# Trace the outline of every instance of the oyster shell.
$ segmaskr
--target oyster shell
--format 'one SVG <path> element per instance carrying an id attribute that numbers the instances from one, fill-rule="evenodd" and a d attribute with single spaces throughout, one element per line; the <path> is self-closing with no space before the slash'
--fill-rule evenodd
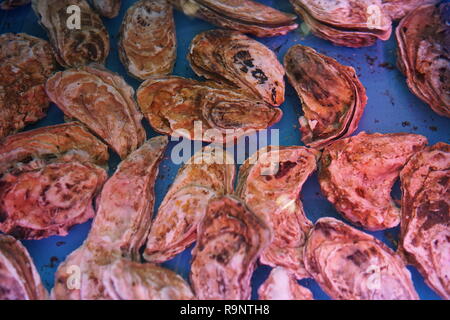
<path id="1" fill-rule="evenodd" d="M 273 237 L 270 244 L 262 253 L 260 257 L 260 262 L 271 266 L 282 266 L 292 273 L 299 279 L 306 277 L 307 275 L 302 262 L 303 247 L 312 224 L 305 215 L 299 196 L 302 186 L 307 179 L 316 169 L 316 159 L 319 155 L 317 151 L 303 147 L 265 147 L 246 160 L 240 168 L 237 191 L 237 195 L 242 198 L 250 209 L 270 227 Z"/>
<path id="2" fill-rule="evenodd" d="M 402 212 L 400 249 L 418 269 L 432 288 L 445 299 L 450 299 L 450 283 L 449 279 L 450 269 L 450 215 L 449 211 L 450 203 L 450 145 L 443 143 L 439 143 L 416 154 L 403 169 L 400 174 L 402 186 Z"/>
<path id="3" fill-rule="evenodd" d="M 139 106 L 153 128 L 158 132 L 165 134 L 184 137 L 194 140 L 201 140 L 205 142 L 214 142 L 219 143 L 233 140 L 260 129 L 265 129 L 278 122 L 282 116 L 282 111 L 230 88 L 211 82 L 203 82 L 172 76 L 149 79 L 141 85 L 137 92 L 137 98 Z"/>
<path id="4" fill-rule="evenodd" d="M 236 30 L 245 33 L 253 34 L 258 37 L 268 37 L 287 34 L 290 31 L 295 29 L 299 26 L 295 22 L 297 16 L 282 12 L 270 7 L 254 1 L 246 0 L 169 0 L 177 9 L 182 11 L 187 15 L 196 17 L 207 21 L 219 27 Z"/>
<path id="5" fill-rule="evenodd" d="M 156 75 L 164 75 L 172 73 L 176 58 L 176 43 L 175 26 L 172 7 L 166 0 L 159 0 L 153 1 L 141 0 L 129 8 L 123 21 L 121 29 L 119 45 L 119 56 L 124 66 L 131 75 L 139 79 L 144 80 Z"/>
<path id="6" fill-rule="evenodd" d="M 206 211 L 209 200 L 217 196 L 233 192 L 235 172 L 234 158 L 219 147 L 207 146 L 193 156 L 179 171 L 169 190 L 166 194 L 159 208 L 158 213 L 153 223 L 147 242 L 147 246 L 144 252 L 144 258 L 150 262 L 161 263 L 170 259 L 185 249 L 195 241 L 197 228 Z"/>
<path id="7" fill-rule="evenodd" d="M 0 9 L 7 10 L 13 9 L 19 6 L 25 5 L 31 3 L 31 0 L 5 0 L 0 3 Z"/>
<path id="8" fill-rule="evenodd" d="M 18 241 L 12 237 L 0 234 L 0 300 L 47 300 L 48 294 L 42 284 L 41 279 L 31 258 L 25 247 Z"/>
<path id="9" fill-rule="evenodd" d="M 145 143 L 121 162 L 116 172 L 106 183 L 99 198 L 97 214 L 93 222 L 91 230 L 84 244 L 75 251 L 60 265 L 56 274 L 55 285 L 52 292 L 52 296 L 57 299 L 111 299 L 118 295 L 131 293 L 116 291 L 109 292 L 105 289 L 104 276 L 108 274 L 112 264 L 121 259 L 136 260 L 140 259 L 139 251 L 145 240 L 150 227 L 154 201 L 154 192 L 153 188 L 158 171 L 158 166 L 162 158 L 168 142 L 167 137 L 160 136 L 151 139 Z M 72 281 L 73 277 L 70 271 L 74 269 L 79 271 L 78 285 L 76 287 Z M 133 276 L 130 268 L 130 274 L 122 273 L 123 277 Z"/>
<path id="10" fill-rule="evenodd" d="M 351 67 L 341 65 L 334 59 L 318 53 L 314 49 L 300 45 L 295 45 L 289 49 L 284 59 L 284 63 L 289 80 L 300 98 L 304 115 L 299 120 L 301 126 L 302 140 L 306 145 L 316 148 L 322 148 L 338 139 L 349 136 L 356 130 L 363 113 L 367 100 L 365 89 L 357 77 L 355 70 Z"/>
<path id="11" fill-rule="evenodd" d="M 121 259 L 108 266 L 108 270 L 104 272 L 103 280 L 106 291 L 114 300 L 193 300 L 194 296 L 191 289 L 185 280 L 174 272 L 159 266 L 151 264 L 144 264 L 132 261 Z"/>
<path id="12" fill-rule="evenodd" d="M 93 62 L 103 64 L 108 56 L 110 47 L 108 33 L 101 19 L 90 7 L 86 0 L 32 0 L 32 6 L 42 25 L 46 31 L 55 52 L 58 63 L 66 68 L 82 66 Z M 69 16 L 66 9 L 73 4 L 80 8 L 81 16 L 80 29 L 69 29 L 67 25 Z"/>
<path id="13" fill-rule="evenodd" d="M 110 146 L 121 158 L 125 158 L 129 153 L 136 149 L 144 142 L 146 134 L 141 123 L 142 117 L 134 100 L 134 90 L 118 75 L 97 66 L 85 66 L 76 69 L 72 69 L 57 73 L 48 80 L 46 86 L 46 91 L 50 99 L 69 117 L 78 119 L 97 135 L 107 142 Z"/>
<path id="14" fill-rule="evenodd" d="M 192 254 L 193 255 L 190 276 L 192 285 L 197 298 L 202 299 L 245 300 L 250 299 L 251 290 L 250 281 L 258 256 L 270 241 L 270 232 L 266 225 L 241 202 L 237 199 L 230 196 L 224 196 L 210 200 L 205 216 L 199 226 L 197 242 Z"/>
<path id="15" fill-rule="evenodd" d="M 39 239 L 54 235 L 66 235 L 71 226 L 87 221 L 95 215 L 92 203 L 107 178 L 107 174 L 104 168 L 100 167 L 96 163 L 104 165 L 108 157 L 106 146 L 99 141 L 78 124 L 68 124 L 37 129 L 9 137 L 0 144 L 0 230 L 18 238 L 29 239 Z"/>
<path id="16" fill-rule="evenodd" d="M 396 30 L 398 46 L 398 54 L 397 62 L 400 69 L 406 76 L 408 86 L 413 93 L 432 108 L 437 113 L 443 116 L 450 117 L 450 54 L 448 50 L 450 43 L 450 30 L 449 23 L 450 3 L 444 3 L 439 6 L 428 5 L 419 7 L 404 18 L 400 23 Z"/>
<path id="17" fill-rule="evenodd" d="M 418 7 L 427 4 L 437 4 L 442 0 L 383 0 L 383 10 L 386 11 L 393 20 L 399 20 Z"/>
<path id="18" fill-rule="evenodd" d="M 193 70 L 200 76 L 237 87 L 262 100 L 272 105 L 277 106 L 281 105 L 284 101 L 284 94 L 285 90 L 284 77 L 285 71 L 283 67 L 279 62 L 274 52 L 261 43 L 246 36 L 238 32 L 226 30 L 211 30 L 200 33 L 192 40 L 188 55 L 188 59 Z"/>
<path id="19" fill-rule="evenodd" d="M 118 16 L 120 9 L 122 0 L 91 0 L 93 6 L 96 11 L 101 15 L 108 18 L 113 18 Z"/>
<path id="20" fill-rule="evenodd" d="M 346 219 L 369 230 L 381 230 L 397 226 L 400 221 L 400 210 L 394 203 L 390 194 L 393 185 L 403 167 L 414 154 L 424 148 L 427 143 L 427 139 L 421 135 L 403 133 L 387 134 L 368 134 L 363 132 L 355 136 L 340 140 L 324 149 L 319 168 L 319 182 L 323 193 L 327 198 Z"/>
<path id="21" fill-rule="evenodd" d="M 389 40 L 392 30 L 392 21 L 390 17 L 383 9 L 382 0 L 290 0 L 295 10 L 302 18 L 316 36 L 331 41 L 336 45 L 352 47 L 372 46 L 378 39 L 385 40 Z"/>
<path id="22" fill-rule="evenodd" d="M 414 300 L 418 299 L 410 274 L 400 257 L 383 243 L 372 236 L 353 228 L 338 220 L 329 217 L 318 219 L 308 239 L 305 249 L 305 266 L 324 291 L 333 299 L 348 300 Z"/>
<path id="23" fill-rule="evenodd" d="M 258 292 L 259 300 L 313 300 L 313 296 L 310 290 L 298 284 L 298 283 L 295 277 L 285 269 L 281 267 L 275 267 L 271 272 L 269 276 L 261 286 L 259 287 Z"/>
<path id="24" fill-rule="evenodd" d="M 36 121 L 44 117 L 49 103 L 44 87 L 47 78 L 51 76 L 56 69 L 56 64 L 50 44 L 46 41 L 23 33 L 17 34 L 8 33 L 0 35 L 0 74 L 2 75 L 0 79 L 0 139 L 16 132 L 24 127 L 28 124 Z"/>

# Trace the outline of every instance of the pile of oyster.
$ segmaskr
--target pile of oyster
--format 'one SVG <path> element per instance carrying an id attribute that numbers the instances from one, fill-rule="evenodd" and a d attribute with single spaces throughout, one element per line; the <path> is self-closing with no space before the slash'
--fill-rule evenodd
<path id="1" fill-rule="evenodd" d="M 450 55 L 449 51 L 450 41 L 450 27 L 449 23 L 450 9 L 450 3 L 445 3 L 438 6 L 429 5 L 427 6 L 422 6 L 412 12 L 401 21 L 396 31 L 398 46 L 398 65 L 401 71 L 405 74 L 409 88 L 414 94 L 426 103 L 437 113 L 443 116 L 450 117 Z"/>

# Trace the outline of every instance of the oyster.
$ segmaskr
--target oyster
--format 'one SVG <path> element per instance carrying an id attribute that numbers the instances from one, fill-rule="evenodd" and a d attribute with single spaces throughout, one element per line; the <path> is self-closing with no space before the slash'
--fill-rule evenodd
<path id="1" fill-rule="evenodd" d="M 403 133 L 387 134 L 368 134 L 363 132 L 355 136 L 340 140 L 325 148 L 320 162 L 319 179 L 322 192 L 343 216 L 352 222 L 369 230 L 381 230 L 397 226 L 400 221 L 400 210 L 391 198 L 390 193 L 393 185 L 403 167 L 414 154 L 424 148 L 427 143 L 427 139 L 421 135 Z"/>
<path id="2" fill-rule="evenodd" d="M 172 271 L 156 265 L 150 264 L 144 264 L 132 261 L 121 259 L 108 266 L 108 270 L 104 272 L 103 280 L 106 291 L 114 300 L 193 300 L 194 296 L 190 287 L 183 278 Z"/>
<path id="3" fill-rule="evenodd" d="M 400 175 L 402 186 L 402 211 L 400 248 L 414 265 L 418 268 L 430 286 L 445 299 L 450 299 L 450 215 L 449 211 L 450 203 L 450 145 L 443 143 L 439 143 L 416 154 L 403 169 Z"/>
<path id="4" fill-rule="evenodd" d="M 8 33 L 0 35 L 0 74 L 2 75 L 0 79 L 0 139 L 16 132 L 24 127 L 28 124 L 36 121 L 44 117 L 49 103 L 44 87 L 47 78 L 51 76 L 56 69 L 56 64 L 50 44 L 46 41 L 23 33 L 17 34 Z"/>
<path id="5" fill-rule="evenodd" d="M 399 20 L 418 7 L 427 4 L 436 4 L 442 0 L 383 0 L 383 10 L 386 11 L 393 20 Z"/>
<path id="6" fill-rule="evenodd" d="M 239 31 L 243 33 L 247 33 L 252 34 L 258 37 L 268 37 L 287 34 L 290 31 L 295 29 L 299 26 L 295 22 L 297 16 L 285 13 L 257 2 L 249 0 L 169 0 L 177 9 L 182 11 L 187 15 L 200 18 L 220 27 Z"/>
<path id="7" fill-rule="evenodd" d="M 119 56 L 123 64 L 131 75 L 139 79 L 144 80 L 156 75 L 164 75 L 172 73 L 176 58 L 176 45 L 175 26 L 172 7 L 168 4 L 167 0 L 161 0 L 153 1 L 141 0 L 129 8 L 123 21 L 121 29 L 119 45 Z"/>
<path id="8" fill-rule="evenodd" d="M 258 256 L 270 241 L 270 231 L 260 219 L 255 215 L 239 200 L 230 196 L 224 196 L 210 200 L 204 219 L 199 225 L 197 242 L 192 254 L 193 255 L 190 276 L 192 285 L 197 298 L 202 299 L 245 300 L 250 299 L 251 289 L 250 281 Z"/>
<path id="9" fill-rule="evenodd" d="M 108 18 L 113 18 L 118 16 L 120 9 L 122 0 L 91 0 L 94 8 L 101 15 Z"/>
<path id="10" fill-rule="evenodd" d="M 47 300 L 48 294 L 42 284 L 41 279 L 31 258 L 25 247 L 18 241 L 12 237 L 0 234 L 0 300 Z"/>
<path id="11" fill-rule="evenodd" d="M 315 35 L 321 38 L 331 41 L 336 45 L 352 47 L 372 46 L 378 39 L 385 40 L 389 40 L 392 30 L 392 21 L 390 17 L 383 9 L 382 0 L 290 0 L 295 10 L 301 17 Z"/>
<path id="12" fill-rule="evenodd" d="M 0 3 L 0 9 L 7 10 L 13 9 L 19 6 L 25 5 L 31 3 L 31 0 L 5 0 Z"/>
<path id="13" fill-rule="evenodd" d="M 333 299 L 348 300 L 414 300 L 418 299 L 410 274 L 400 257 L 383 243 L 372 236 L 353 228 L 338 220 L 329 217 L 318 219 L 308 239 L 305 249 L 305 266 L 324 291 Z"/>
<path id="14" fill-rule="evenodd" d="M 97 135 L 107 142 L 111 147 L 121 158 L 125 158 L 129 153 L 136 149 L 144 142 L 146 134 L 141 123 L 142 117 L 134 100 L 134 90 L 118 75 L 97 66 L 85 66 L 76 69 L 72 69 L 57 73 L 47 81 L 46 90 L 49 97 L 67 116 L 77 119 L 83 123 Z"/>
<path id="15" fill-rule="evenodd" d="M 137 98 L 139 106 L 153 128 L 158 132 L 165 134 L 184 137 L 194 140 L 201 140 L 205 142 L 214 142 L 218 143 L 233 140 L 260 129 L 264 129 L 278 122 L 282 116 L 282 111 L 277 108 L 273 108 L 261 101 L 247 96 L 236 90 L 211 82 L 203 82 L 172 76 L 149 79 L 141 85 L 137 92 Z"/>
<path id="16" fill-rule="evenodd" d="M 351 135 L 356 129 L 364 111 L 367 100 L 365 89 L 359 80 L 354 69 L 340 64 L 334 59 L 318 53 L 314 49 L 300 45 L 295 45 L 289 49 L 284 59 L 287 74 L 290 81 L 300 98 L 304 115 L 299 120 L 301 126 L 302 140 L 306 145 L 316 148 L 321 148 L 338 139 Z"/>
<path id="17" fill-rule="evenodd" d="M 109 42 L 109 35 L 101 19 L 90 7 L 86 0 L 32 0 L 32 7 L 39 19 L 41 24 L 46 30 L 51 43 L 55 52 L 58 63 L 66 68 L 82 66 L 93 62 L 103 64 L 108 56 L 110 47 Z M 70 29 L 68 26 L 70 16 L 67 12 L 68 6 L 74 5 L 80 8 L 81 17 L 80 30 L 76 24 Z"/>
<path id="18" fill-rule="evenodd" d="M 162 158 L 168 142 L 167 137 L 160 136 L 151 139 L 121 162 L 116 172 L 106 183 L 99 198 L 97 214 L 93 222 L 91 230 L 86 240 L 81 247 L 74 251 L 58 269 L 52 296 L 57 299 L 111 299 L 123 294 L 134 294 L 130 292 L 121 292 L 117 288 L 109 293 L 105 287 L 107 283 L 111 287 L 111 278 L 108 274 L 115 263 L 122 259 L 140 261 L 139 251 L 145 240 L 150 227 L 154 201 L 154 192 L 153 188 L 158 171 L 158 166 Z M 124 273 L 122 277 L 133 277 L 134 267 L 129 270 L 130 274 Z M 143 289 L 142 286 L 129 286 L 128 290 Z M 78 270 L 78 280 L 72 276 L 72 270 Z M 147 265 L 151 274 L 152 265 Z M 142 272 L 136 269 L 137 274 Z M 151 292 L 155 289 L 150 287 Z"/>
<path id="19" fill-rule="evenodd" d="M 400 69 L 406 76 L 408 86 L 413 93 L 427 104 L 437 113 L 443 116 L 450 117 L 450 54 L 448 50 L 450 46 L 450 29 L 449 25 L 450 7 L 450 3 L 444 3 L 439 6 L 429 5 L 419 7 L 404 18 L 400 23 L 396 30 L 398 46 L 398 54 L 397 62 Z"/>
<path id="20" fill-rule="evenodd" d="M 207 146 L 193 156 L 180 170 L 175 180 L 166 194 L 159 208 L 158 213 L 153 223 L 147 242 L 147 246 L 144 252 L 144 258 L 150 262 L 159 263 L 169 260 L 192 244 L 196 238 L 197 227 L 205 213 L 209 200 L 217 196 L 233 192 L 235 171 L 234 159 L 220 147 Z"/>
<path id="21" fill-rule="evenodd" d="M 199 34 L 193 39 L 189 50 L 188 59 L 193 70 L 200 76 L 237 87 L 266 102 L 277 107 L 284 102 L 284 94 L 285 90 L 284 77 L 285 71 L 283 67 L 279 62 L 275 54 L 268 48 L 262 44 L 238 32 L 225 30 L 210 30 Z"/>
<path id="22" fill-rule="evenodd" d="M 281 267 L 277 267 L 272 270 L 269 276 L 263 284 L 259 287 L 258 292 L 259 300 L 313 300 L 313 296 L 310 290 L 298 284 L 298 283 L 295 277 L 285 269 Z"/>
<path id="23" fill-rule="evenodd" d="M 302 254 L 307 235 L 313 224 L 305 216 L 299 196 L 302 186 L 307 179 L 316 169 L 316 159 L 319 155 L 317 151 L 303 147 L 268 147 L 262 149 L 246 160 L 240 168 L 237 191 L 237 195 L 242 198 L 250 209 L 270 227 L 273 237 L 271 243 L 262 253 L 260 257 L 260 262 L 274 267 L 280 265 L 300 279 L 307 276 L 302 261 Z"/>
<path id="24" fill-rule="evenodd" d="M 18 238 L 29 239 L 39 239 L 54 235 L 66 235 L 72 226 L 86 221 L 94 216 L 92 201 L 101 189 L 107 177 L 106 170 L 98 165 L 104 165 L 108 157 L 106 146 L 85 130 L 80 124 L 67 124 L 37 129 L 6 138 L 0 145 L 0 231 L 10 234 Z"/>

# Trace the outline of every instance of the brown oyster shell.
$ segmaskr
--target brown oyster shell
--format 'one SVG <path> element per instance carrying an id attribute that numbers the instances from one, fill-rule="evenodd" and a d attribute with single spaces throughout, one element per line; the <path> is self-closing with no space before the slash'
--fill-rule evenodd
<path id="1" fill-rule="evenodd" d="M 372 231 L 392 228 L 400 224 L 400 210 L 394 203 L 390 194 L 393 185 L 403 167 L 414 154 L 424 148 L 427 143 L 427 139 L 421 135 L 401 133 L 389 134 L 369 134 L 362 132 L 356 136 L 340 140 L 325 148 L 322 155 L 319 168 L 319 180 L 322 192 L 327 198 L 344 217 L 354 223 Z"/>
<path id="2" fill-rule="evenodd" d="M 94 9 L 101 15 L 108 18 L 114 18 L 118 16 L 120 9 L 122 0 L 91 0 Z"/>
<path id="3" fill-rule="evenodd" d="M 131 75 L 139 79 L 144 80 L 156 75 L 167 75 L 172 72 L 176 58 L 176 41 L 175 26 L 172 7 L 166 0 L 161 0 L 151 1 L 141 0 L 129 8 L 123 21 L 121 29 L 119 45 L 119 55 L 123 64 Z"/>
<path id="4" fill-rule="evenodd" d="M 98 136 L 108 143 L 113 150 L 123 159 L 131 152 L 139 147 L 145 140 L 146 134 L 141 123 L 142 116 L 134 99 L 134 89 L 126 83 L 122 77 L 98 66 L 85 66 L 75 69 L 71 69 L 57 73 L 48 80 L 46 86 L 46 91 L 50 99 L 69 117 L 75 118 L 83 123 Z"/>
<path id="5" fill-rule="evenodd" d="M 40 239 L 54 235 L 66 235 L 72 226 L 86 221 L 94 216 L 93 200 L 100 190 L 107 177 L 106 170 L 96 164 L 105 165 L 108 155 L 106 146 L 99 141 L 78 124 L 68 124 L 37 129 L 9 137 L 0 143 L 0 230 L 18 238 L 27 239 Z"/>
<path id="6" fill-rule="evenodd" d="M 266 225 L 239 200 L 230 196 L 224 196 L 210 200 L 205 216 L 199 226 L 197 242 L 192 254 L 193 255 L 190 275 L 191 283 L 197 298 L 212 300 L 218 299 L 229 300 L 245 300 L 250 299 L 251 289 L 250 280 L 255 267 L 256 259 L 269 242 L 270 232 Z"/>
<path id="7" fill-rule="evenodd" d="M 393 20 L 399 20 L 418 7 L 423 5 L 430 4 L 437 4 L 442 0 L 383 0 L 383 10 L 386 11 Z"/>
<path id="8" fill-rule="evenodd" d="M 10 33 L 0 35 L 0 139 L 17 132 L 28 124 L 35 122 L 44 117 L 49 103 L 44 87 L 47 78 L 51 76 L 56 69 L 56 64 L 50 44 L 46 41 L 23 33 L 16 34 Z"/>
<path id="9" fill-rule="evenodd" d="M 295 89 L 301 101 L 304 114 L 300 119 L 302 140 L 306 145 L 316 148 L 322 148 L 334 141 L 351 135 L 356 129 L 364 111 L 367 100 L 366 91 L 356 75 L 354 68 L 342 65 L 335 60 L 319 53 L 313 49 L 302 45 L 295 45 L 289 49 L 284 59 L 285 68 L 290 82 Z"/>
<path id="10" fill-rule="evenodd" d="M 448 51 L 450 44 L 450 29 L 449 25 L 450 3 L 444 3 L 439 6 L 428 5 L 419 7 L 404 18 L 400 23 L 396 30 L 398 46 L 398 55 L 397 62 L 399 67 L 406 77 L 408 86 L 413 93 L 432 108 L 437 113 L 443 116 L 450 117 L 450 54 Z"/>
<path id="11" fill-rule="evenodd" d="M 336 219 L 327 217 L 318 220 L 309 236 L 305 250 L 305 266 L 309 272 L 319 284 L 322 289 L 333 299 L 346 300 L 417 300 L 418 296 L 415 290 L 410 274 L 401 258 L 383 243 L 372 236 L 356 229 Z"/>
<path id="12" fill-rule="evenodd" d="M 268 277 L 263 284 L 259 287 L 258 292 L 259 300 L 313 300 L 313 296 L 311 291 L 303 286 L 299 285 L 295 277 L 289 272 L 285 269 L 281 267 L 275 267 L 271 272 Z"/>
<path id="13" fill-rule="evenodd" d="M 55 52 L 58 63 L 66 68 L 73 67 L 77 67 L 91 63 L 98 63 L 103 64 L 108 56 L 110 47 L 108 33 L 100 17 L 91 8 L 86 0 L 32 0 L 32 7 L 39 19 L 40 23 L 46 31 Z M 81 30 L 74 29 L 70 30 L 67 26 L 67 18 L 68 20 L 67 8 L 71 5 L 75 5 L 79 7 L 81 11 Z"/>
<path id="14" fill-rule="evenodd" d="M 159 208 L 148 238 L 144 256 L 146 260 L 155 263 L 161 263 L 170 259 L 184 250 L 195 241 L 197 228 L 206 211 L 209 200 L 217 196 L 233 192 L 234 187 L 235 167 L 233 157 L 220 147 L 207 146 L 197 153 L 179 170 L 178 174 L 164 198 Z"/>
<path id="15" fill-rule="evenodd" d="M 31 3 L 31 0 L 5 0 L 0 3 L 0 9 L 6 10 L 10 10 L 20 6 L 25 5 Z"/>
<path id="16" fill-rule="evenodd" d="M 172 76 L 149 79 L 141 85 L 137 92 L 137 100 L 142 112 L 154 129 L 158 132 L 169 135 L 186 137 L 192 140 L 201 140 L 205 142 L 214 142 L 219 143 L 233 140 L 261 129 L 266 129 L 279 121 L 283 115 L 281 109 L 273 108 L 262 102 L 233 89 L 211 82 L 203 82 Z M 195 129 L 195 125 L 201 125 L 203 134 L 199 136 Z"/>
<path id="17" fill-rule="evenodd" d="M 274 52 L 261 43 L 235 31 L 223 30 L 211 30 L 200 33 L 192 40 L 188 55 L 188 59 L 193 70 L 200 76 L 237 87 L 260 99 L 272 105 L 277 106 L 281 105 L 284 101 L 285 86 L 284 81 L 285 70 L 278 60 Z"/>
<path id="18" fill-rule="evenodd" d="M 440 295 L 445 299 L 450 299 L 450 216 L 449 210 L 450 204 L 450 145 L 443 143 L 439 143 L 416 154 L 403 169 L 400 175 L 402 186 L 402 213 L 400 250 L 405 253 L 408 258 L 419 270 L 429 285 Z"/>
<path id="19" fill-rule="evenodd" d="M 372 46 L 378 39 L 385 40 L 389 40 L 392 30 L 392 22 L 390 17 L 383 9 L 382 4 L 382 0 L 290 0 L 295 10 L 301 17 L 315 35 L 341 46 L 355 47 Z M 375 16 L 370 15 L 375 13 Z"/>
<path id="20" fill-rule="evenodd" d="M 238 185 L 236 194 L 243 199 L 248 207 L 261 219 L 266 222 L 273 236 L 269 246 L 263 251 L 260 257 L 260 262 L 273 267 L 280 266 L 285 268 L 299 279 L 306 277 L 307 275 L 302 262 L 302 249 L 306 241 L 307 235 L 313 225 L 305 215 L 299 196 L 303 184 L 316 169 L 316 157 L 320 156 L 316 150 L 303 147 L 276 147 L 270 146 L 260 150 L 245 161 L 239 172 Z"/>
<path id="21" fill-rule="evenodd" d="M 52 292 L 52 296 L 57 299 L 111 299 L 123 293 L 114 290 L 114 296 L 105 289 L 104 276 L 115 262 L 121 259 L 140 261 L 139 250 L 145 241 L 150 227 L 154 201 L 154 185 L 158 172 L 158 166 L 164 154 L 168 141 L 167 137 L 159 136 L 149 140 L 120 163 L 116 172 L 106 183 L 99 198 L 97 214 L 93 222 L 91 230 L 84 244 L 70 255 L 59 267 L 56 274 L 55 285 Z M 71 288 L 71 269 L 74 267 L 78 268 L 80 276 L 78 286 Z M 134 276 L 123 273 L 123 277 Z"/>
<path id="22" fill-rule="evenodd" d="M 18 241 L 12 237 L 0 234 L 0 300 L 47 300 L 48 294 L 42 284 L 41 279 L 31 258 L 26 248 Z"/>
<path id="23" fill-rule="evenodd" d="M 196 17 L 223 28 L 230 29 L 254 35 L 258 37 L 268 37 L 287 34 L 290 31 L 295 29 L 299 26 L 295 22 L 297 16 L 282 12 L 270 7 L 254 1 L 246 0 L 169 0 L 178 10 L 182 11 L 187 15 Z"/>

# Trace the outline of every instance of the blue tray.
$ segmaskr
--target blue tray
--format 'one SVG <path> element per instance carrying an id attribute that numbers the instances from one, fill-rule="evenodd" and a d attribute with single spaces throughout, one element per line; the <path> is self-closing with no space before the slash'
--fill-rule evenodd
<path id="1" fill-rule="evenodd" d="M 441 141 L 450 143 L 450 119 L 438 116 L 407 89 L 404 76 L 395 68 L 396 52 L 396 43 L 394 34 L 387 42 L 378 41 L 373 47 L 356 49 L 335 46 L 310 34 L 306 34 L 299 29 L 285 36 L 257 39 L 276 52 L 281 62 L 288 48 L 298 43 L 312 47 L 322 53 L 337 59 L 340 63 L 354 67 L 367 90 L 368 104 L 359 126 L 358 131 L 387 133 L 406 132 L 421 134 L 429 139 L 430 145 Z M 54 274 L 58 266 L 70 253 L 81 245 L 90 230 L 91 221 L 74 227 L 66 237 L 56 236 L 37 241 L 23 241 L 33 258 L 45 286 L 50 290 L 54 283 Z M 190 18 L 179 12 L 175 12 L 178 46 L 178 57 L 173 74 L 189 78 L 199 79 L 190 68 L 185 58 L 192 38 L 198 33 L 215 27 L 201 20 Z M 298 118 L 302 113 L 299 99 L 291 86 L 287 84 L 286 101 L 282 106 L 284 117 L 274 128 L 280 129 L 280 145 L 302 145 L 298 124 Z M 43 38 L 48 38 L 29 5 L 10 11 L 0 11 L 0 33 L 11 32 L 23 32 Z M 321 195 L 317 178 L 314 174 L 305 184 L 301 196 L 308 218 L 315 222 L 319 217 L 330 216 L 342 219 L 330 203 Z M 121 74 L 136 90 L 140 83 L 127 75 L 118 57 L 117 45 L 120 25 L 126 10 L 135 0 L 124 0 L 120 14 L 116 19 L 103 19 L 111 37 L 111 51 L 106 64 L 107 68 Z M 180 167 L 171 162 L 168 156 L 175 143 L 169 145 L 167 156 L 161 165 L 158 179 L 155 187 L 156 195 L 155 207 L 157 209 Z M 188 280 L 192 247 L 162 265 L 177 272 Z M 422 277 L 415 268 L 409 267 L 418 293 L 422 299 L 441 299 L 424 282 Z M 35 124 L 27 127 L 26 130 L 63 122 L 63 113 L 53 104 L 49 110 L 47 117 Z M 371 233 L 392 248 L 396 246 L 398 228 Z M 270 267 L 260 266 L 256 270 L 252 279 L 253 299 L 257 298 L 256 291 L 270 271 Z M 316 299 L 329 299 L 313 280 L 306 279 L 299 282 L 311 289 Z M 260 2 L 287 12 L 294 12 L 288 1 L 264 0 Z M 110 174 L 114 171 L 118 163 L 118 157 L 112 157 L 110 164 Z M 394 197 L 401 198 L 398 184 L 393 191 Z M 157 135 L 147 124 L 148 138 Z"/>

